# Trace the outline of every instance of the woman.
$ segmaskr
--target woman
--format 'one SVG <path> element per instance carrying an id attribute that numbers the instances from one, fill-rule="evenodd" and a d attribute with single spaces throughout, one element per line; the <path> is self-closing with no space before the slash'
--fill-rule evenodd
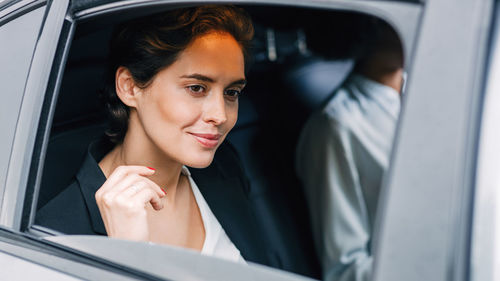
<path id="1" fill-rule="evenodd" d="M 238 97 L 245 85 L 245 66 L 248 45 L 253 35 L 253 28 L 249 17 L 240 9 L 230 6 L 205 6 L 172 11 L 150 18 L 139 19 L 121 26 L 115 31 L 111 43 L 111 87 L 105 94 L 106 104 L 111 116 L 109 139 L 92 144 L 85 160 L 73 183 L 37 213 L 37 223 L 70 234 L 106 234 L 111 237 L 159 243 L 190 248 L 205 254 L 242 262 L 248 260 L 267 264 L 254 217 L 246 199 L 246 182 L 241 168 L 231 147 L 221 144 L 236 122 L 238 113 Z M 206 169 L 187 169 L 186 166 Z M 214 161 L 215 152 L 220 147 L 219 151 Z"/>

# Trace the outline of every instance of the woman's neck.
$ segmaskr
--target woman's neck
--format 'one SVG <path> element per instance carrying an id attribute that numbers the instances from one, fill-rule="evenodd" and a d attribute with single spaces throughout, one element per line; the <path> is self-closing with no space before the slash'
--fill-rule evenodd
<path id="1" fill-rule="evenodd" d="M 181 182 L 181 178 L 182 164 L 170 158 L 143 133 L 135 131 L 133 126 L 129 128 L 122 143 L 118 145 L 103 158 L 99 164 L 106 177 L 109 177 L 114 170 L 119 166 L 126 165 L 137 165 L 150 167 L 155 169 L 155 173 L 148 178 L 157 184 L 168 193 L 166 198 L 172 206 L 175 206 L 177 192 Z"/>

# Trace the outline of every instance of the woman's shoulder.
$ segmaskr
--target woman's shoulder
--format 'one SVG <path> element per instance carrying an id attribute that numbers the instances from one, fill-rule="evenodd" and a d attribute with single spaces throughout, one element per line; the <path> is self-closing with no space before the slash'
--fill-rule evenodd
<path id="1" fill-rule="evenodd" d="M 37 224 L 67 234 L 95 234 L 90 226 L 90 219 L 83 196 L 82 196 L 78 182 L 75 180 L 66 188 L 37 211 L 35 222 Z"/>

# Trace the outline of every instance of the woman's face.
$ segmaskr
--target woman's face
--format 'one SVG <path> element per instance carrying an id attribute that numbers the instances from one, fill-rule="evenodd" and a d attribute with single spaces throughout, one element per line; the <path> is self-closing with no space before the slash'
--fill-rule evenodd
<path id="1" fill-rule="evenodd" d="M 244 60 L 242 49 L 233 37 L 229 34 L 212 32 L 195 39 L 179 56 L 173 64 L 158 73 L 151 84 L 138 95 L 136 106 L 138 119 L 147 138 L 167 156 L 173 160 L 188 166 L 199 168 L 208 166 L 212 161 L 216 150 L 236 123 L 238 112 L 238 96 L 245 85 Z"/>

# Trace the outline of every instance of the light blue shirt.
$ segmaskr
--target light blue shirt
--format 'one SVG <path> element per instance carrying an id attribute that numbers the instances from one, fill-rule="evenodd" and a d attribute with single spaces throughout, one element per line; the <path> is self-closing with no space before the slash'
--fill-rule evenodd
<path id="1" fill-rule="evenodd" d="M 310 211 L 316 248 L 323 266 L 323 279 L 330 281 L 355 281 L 368 280 L 371 272 L 372 257 L 370 244 L 382 177 L 388 165 L 394 133 L 400 109 L 400 94 L 392 88 L 368 79 L 360 75 L 355 74 L 350 76 L 324 108 L 312 114 L 302 131 L 297 148 L 296 163 L 297 173 L 303 184 Z"/>

